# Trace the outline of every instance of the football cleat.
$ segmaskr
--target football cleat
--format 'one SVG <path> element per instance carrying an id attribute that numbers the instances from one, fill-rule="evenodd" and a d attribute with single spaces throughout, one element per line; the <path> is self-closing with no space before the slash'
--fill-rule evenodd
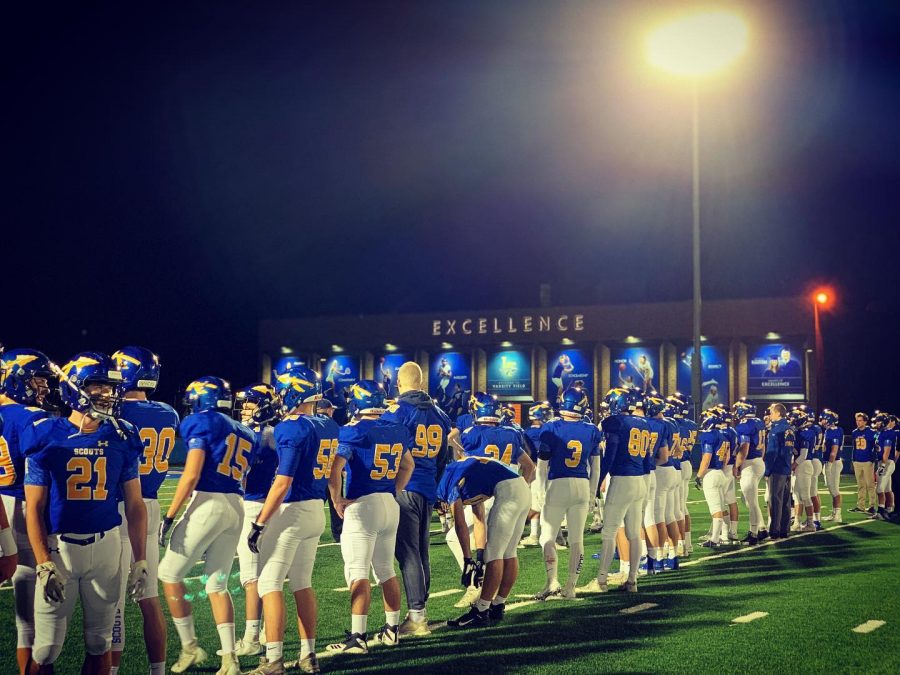
<path id="1" fill-rule="evenodd" d="M 765 539 L 769 538 L 769 534 L 768 530 L 764 529 L 758 531 L 757 536 L 758 542 L 762 543 Z"/>
<path id="2" fill-rule="evenodd" d="M 819 531 L 823 529 L 821 522 L 816 520 L 817 521 L 813 521 L 814 525 L 816 531 Z"/>
<path id="3" fill-rule="evenodd" d="M 367 637 L 367 633 L 352 633 L 346 630 L 346 639 L 342 642 L 329 644 L 326 649 L 330 652 L 341 653 L 347 653 L 364 654 L 368 652 Z"/>
<path id="4" fill-rule="evenodd" d="M 207 659 L 207 654 L 195 641 L 187 645 L 183 645 L 179 656 L 176 662 L 171 666 L 171 672 L 180 674 L 192 666 L 201 664 Z"/>
<path id="5" fill-rule="evenodd" d="M 505 613 L 505 602 L 500 604 L 491 604 L 488 611 L 491 623 L 495 624 L 503 620 Z"/>
<path id="6" fill-rule="evenodd" d="M 822 518 L 823 521 L 830 521 L 834 520 L 835 516 L 834 513 L 832 513 Z"/>
<path id="7" fill-rule="evenodd" d="M 588 528 L 588 532 L 595 534 L 602 532 L 602 518 L 597 514 L 595 514 L 591 523 Z"/>
<path id="8" fill-rule="evenodd" d="M 253 656 L 261 654 L 264 652 L 264 648 L 259 641 L 245 640 L 241 638 L 235 643 L 235 653 L 238 657 L 247 656 Z"/>
<path id="9" fill-rule="evenodd" d="M 427 619 L 417 621 L 408 616 L 399 626 L 399 635 L 420 636 L 426 636 L 431 634 L 428 624 Z"/>
<path id="10" fill-rule="evenodd" d="M 490 612 L 487 610 L 480 612 L 473 605 L 467 613 L 455 619 L 448 620 L 447 626 L 451 628 L 459 628 L 463 629 L 470 628 L 482 628 L 491 626 Z"/>
<path id="11" fill-rule="evenodd" d="M 298 659 L 297 665 L 300 671 L 304 673 L 319 673 L 321 672 L 319 664 L 315 653 L 310 653 L 305 657 Z"/>
<path id="12" fill-rule="evenodd" d="M 604 593 L 608 592 L 608 583 L 601 583 L 598 579 L 594 578 L 587 584 L 577 589 L 577 593 Z"/>
<path id="13" fill-rule="evenodd" d="M 799 529 L 800 532 L 812 532 L 816 531 L 815 525 L 811 521 L 807 521 L 801 525 Z"/>
<path id="14" fill-rule="evenodd" d="M 221 657 L 221 667 L 216 673 L 216 675 L 241 675 L 240 665 L 234 653 L 224 653 Z"/>
<path id="15" fill-rule="evenodd" d="M 397 646 L 399 643 L 399 626 L 390 626 L 385 623 L 375 636 L 375 640 L 379 643 L 385 646 Z"/>
<path id="16" fill-rule="evenodd" d="M 700 544 L 701 547 L 706 548 L 717 548 L 719 547 L 719 543 L 715 542 L 714 541 L 710 539 Z"/>
<path id="17" fill-rule="evenodd" d="M 571 586 L 567 583 L 560 591 L 558 594 L 558 597 L 568 600 L 576 600 L 576 592 L 574 586 Z"/>
<path id="18" fill-rule="evenodd" d="M 518 545 L 519 548 L 530 547 L 539 545 L 539 540 L 535 535 L 531 535 L 522 539 Z"/>
<path id="19" fill-rule="evenodd" d="M 562 589 L 558 583 L 555 583 L 544 588 L 544 589 L 533 596 L 533 600 L 545 601 L 548 597 L 558 595 Z"/>
<path id="20" fill-rule="evenodd" d="M 873 507 L 869 507 L 867 511 L 864 511 L 872 515 L 874 515 L 875 511 L 875 508 Z"/>
<path id="21" fill-rule="evenodd" d="M 658 561 L 648 556 L 645 565 L 642 565 L 642 570 L 645 570 L 646 575 L 653 575 L 657 574 L 661 571 L 658 565 Z"/>
<path id="22" fill-rule="evenodd" d="M 866 511 L 856 506 L 853 507 L 849 509 L 850 512 L 861 513 L 865 513 Z"/>
<path id="23" fill-rule="evenodd" d="M 286 669 L 283 659 L 279 659 L 268 663 L 264 658 L 257 667 L 249 672 L 245 675 L 282 675 L 285 673 Z"/>
<path id="24" fill-rule="evenodd" d="M 746 536 L 741 540 L 741 544 L 742 543 L 750 545 L 755 545 L 759 543 L 759 539 L 749 531 Z"/>
<path id="25" fill-rule="evenodd" d="M 457 608 L 463 608 L 471 606 L 481 595 L 481 589 L 477 587 L 469 587 L 459 601 L 453 605 Z"/>
<path id="26" fill-rule="evenodd" d="M 629 593 L 634 593 L 638 592 L 638 588 L 637 581 L 627 581 L 618 589 Z"/>

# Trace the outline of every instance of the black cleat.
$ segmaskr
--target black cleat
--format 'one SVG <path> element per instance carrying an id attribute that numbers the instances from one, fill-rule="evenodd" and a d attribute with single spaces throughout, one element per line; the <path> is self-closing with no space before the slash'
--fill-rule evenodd
<path id="1" fill-rule="evenodd" d="M 482 628 L 491 626 L 490 610 L 486 610 L 480 613 L 474 605 L 467 613 L 456 619 L 448 620 L 447 625 L 451 628 Z"/>
<path id="2" fill-rule="evenodd" d="M 754 535 L 749 531 L 746 536 L 741 540 L 741 544 L 742 543 L 750 545 L 755 545 L 759 543 L 758 537 Z"/>
<path id="3" fill-rule="evenodd" d="M 488 611 L 490 620 L 492 624 L 498 623 L 503 620 L 505 613 L 505 602 L 500 604 L 491 604 L 491 605 Z"/>
<path id="4" fill-rule="evenodd" d="M 769 531 L 764 529 L 759 531 L 757 535 L 757 539 L 759 543 L 763 542 L 765 539 L 769 538 Z"/>

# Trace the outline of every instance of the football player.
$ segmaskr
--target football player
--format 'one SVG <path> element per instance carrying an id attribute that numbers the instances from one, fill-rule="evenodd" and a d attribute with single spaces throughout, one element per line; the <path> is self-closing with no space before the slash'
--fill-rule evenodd
<path id="1" fill-rule="evenodd" d="M 623 526 L 628 543 L 629 559 L 628 577 L 622 588 L 629 592 L 637 592 L 637 575 L 640 558 L 640 532 L 644 505 L 647 498 L 646 463 L 645 459 L 649 451 L 651 433 L 646 420 L 640 415 L 632 415 L 642 401 L 640 391 L 635 389 L 615 388 L 608 392 L 604 399 L 609 406 L 610 415 L 601 423 L 605 439 L 605 449 L 601 462 L 600 482 L 609 476 L 605 505 L 605 519 L 607 524 L 602 531 L 601 559 L 597 577 L 583 590 L 606 593 L 608 572 L 615 550 L 617 529 Z"/>
<path id="2" fill-rule="evenodd" d="M 540 543 L 542 547 L 547 578 L 545 588 L 534 597 L 542 601 L 555 594 L 567 599 L 574 599 L 578 579 L 584 559 L 583 532 L 592 497 L 596 493 L 599 482 L 601 432 L 596 426 L 584 420 L 585 411 L 589 405 L 588 397 L 581 388 L 568 388 L 563 394 L 559 404 L 560 419 L 544 424 L 538 437 L 540 445 L 538 468 L 541 483 L 547 486 L 541 517 L 541 530 Z M 570 523 L 568 576 L 564 587 L 560 589 L 557 570 L 558 564 L 555 540 L 564 518 Z"/>
<path id="3" fill-rule="evenodd" d="M 475 394 L 474 411 L 475 425 L 465 430 L 460 439 L 465 455 L 484 456 L 492 457 L 512 468 L 517 465 L 526 481 L 530 483 L 534 478 L 535 470 L 534 464 L 526 451 L 522 433 L 508 426 L 500 426 L 500 415 L 501 405 L 494 396 L 480 392 Z"/>
<path id="4" fill-rule="evenodd" d="M 351 629 L 345 641 L 327 646 L 330 652 L 367 653 L 367 624 L 371 595 L 369 572 L 371 567 L 383 594 L 386 620 L 375 639 L 385 646 L 395 646 L 399 643 L 400 588 L 393 565 L 399 519 L 399 507 L 395 495 L 405 489 L 415 466 L 410 450 L 415 445 L 407 429 L 399 424 L 379 419 L 386 411 L 384 403 L 386 395 L 380 383 L 364 380 L 352 386 L 350 394 L 359 419 L 340 429 L 338 447 L 329 478 L 329 488 L 337 511 L 344 519 L 341 550 L 345 565 L 345 577 L 351 593 Z M 347 468 L 346 495 L 341 494 L 341 474 Z"/>
<path id="5" fill-rule="evenodd" d="M 395 554 L 399 564 L 407 599 L 408 615 L 400 626 L 400 634 L 422 636 L 430 634 L 426 617 L 426 603 L 430 588 L 431 573 L 429 555 L 429 545 L 431 515 L 436 498 L 437 482 L 449 459 L 447 440 L 452 424 L 446 414 L 438 408 L 423 389 L 423 376 L 420 366 L 414 362 L 406 362 L 400 368 L 398 374 L 399 397 L 380 418 L 384 421 L 397 423 L 405 427 L 415 441 L 412 450 L 414 470 L 405 490 L 397 493 L 400 512 Z"/>
<path id="6" fill-rule="evenodd" d="M 879 454 L 876 459 L 876 466 L 877 484 L 876 488 L 878 507 L 874 517 L 880 520 L 888 520 L 894 509 L 894 498 L 891 479 L 895 469 L 896 446 L 898 433 L 896 429 L 897 417 L 882 412 L 882 428 L 879 433 L 877 446 Z"/>
<path id="7" fill-rule="evenodd" d="M 531 442 L 531 447 L 535 454 L 529 456 L 536 465 L 540 448 L 540 433 L 542 428 L 553 416 L 553 410 L 549 403 L 545 401 L 529 408 L 530 427 L 524 430 L 525 435 Z M 529 536 L 524 538 L 520 543 L 522 547 L 539 545 L 541 506 L 545 497 L 540 493 L 541 482 L 535 480 L 530 483 L 531 496 L 531 508 L 528 515 L 530 527 Z"/>
<path id="8" fill-rule="evenodd" d="M 823 471 L 824 430 L 821 426 L 817 424 L 815 412 L 807 408 L 806 411 L 810 431 L 813 437 L 813 446 L 811 450 L 811 456 L 812 472 L 810 493 L 813 506 L 813 524 L 816 530 L 822 530 L 821 519 L 821 503 L 818 494 L 818 488 L 819 478 Z M 806 408 L 806 406 L 801 406 L 801 408 Z"/>
<path id="9" fill-rule="evenodd" d="M 866 497 L 869 504 L 868 512 L 873 515 L 876 502 L 875 477 L 873 466 L 873 459 L 875 444 L 875 432 L 868 427 L 869 417 L 865 412 L 857 412 L 855 417 L 856 428 L 852 431 L 853 443 L 853 466 L 858 488 L 857 504 L 849 511 L 866 513 Z"/>
<path id="10" fill-rule="evenodd" d="M 20 674 L 24 675 L 30 658 L 34 636 L 34 623 L 35 559 L 26 533 L 24 490 L 25 466 L 25 454 L 21 444 L 22 434 L 37 420 L 48 416 L 42 408 L 49 393 L 52 376 L 50 359 L 45 355 L 34 349 L 11 349 L 0 355 L 0 413 L 4 421 L 0 436 L 0 490 L 13 541 L 2 545 L 4 551 L 16 549 L 16 567 L 12 577 L 12 585 L 15 598 L 15 619 L 17 635 L 17 658 Z"/>
<path id="11" fill-rule="evenodd" d="M 159 569 L 165 595 L 181 644 L 181 654 L 171 669 L 176 674 L 203 662 L 207 655 L 197 642 L 192 611 L 184 580 L 194 563 L 204 559 L 205 589 L 209 599 L 221 646 L 221 666 L 216 675 L 237 675 L 240 671 L 236 655 L 234 611 L 227 584 L 243 523 L 243 477 L 252 462 L 257 439 L 253 431 L 231 418 L 232 402 L 230 386 L 224 379 L 205 375 L 190 383 L 185 391 L 185 402 L 191 412 L 181 423 L 180 432 L 187 445 L 187 458 L 172 501 L 160 525 L 159 546 L 165 546 L 170 529 L 172 534 Z M 188 500 L 187 508 L 173 528 L 176 516 Z"/>
<path id="12" fill-rule="evenodd" d="M 698 429 L 696 422 L 691 418 L 692 412 L 692 404 L 690 396 L 677 392 L 668 398 L 667 402 L 673 407 L 673 415 L 678 425 L 680 444 L 680 460 L 682 484 L 681 496 L 682 502 L 683 521 L 680 528 L 683 533 L 684 541 L 683 553 L 686 558 L 693 552 L 691 529 L 691 519 L 687 503 L 691 478 L 693 474 L 692 457 L 692 451 L 697 441 Z"/>
<path id="13" fill-rule="evenodd" d="M 308 673 L 320 672 L 315 653 L 317 599 L 311 583 L 318 543 L 325 526 L 323 505 L 330 468 L 337 445 L 339 427 L 330 417 L 317 414 L 317 403 L 322 397 L 319 375 L 306 367 L 296 366 L 278 377 L 276 385 L 280 401 L 289 414 L 274 429 L 277 455 L 277 473 L 266 496 L 264 505 L 252 523 L 247 539 L 248 548 L 259 555 L 259 594 L 262 598 L 266 627 L 266 657 L 252 675 L 279 675 L 285 672 L 284 658 L 285 604 L 282 589 L 287 578 L 295 600 L 301 648 L 298 660 L 300 671 Z"/>
<path id="14" fill-rule="evenodd" d="M 134 426 L 143 445 L 143 450 L 138 470 L 142 496 L 148 516 L 146 550 L 148 574 L 144 596 L 138 603 L 142 614 L 144 635 L 151 675 L 164 675 L 167 638 L 166 625 L 158 595 L 159 548 L 157 542 L 160 514 L 158 491 L 168 473 L 170 453 L 174 447 L 179 418 L 175 410 L 166 404 L 148 400 L 158 385 L 160 365 L 158 356 L 145 347 L 128 346 L 111 355 L 123 377 L 122 386 L 124 393 L 120 417 Z M 124 624 L 125 598 L 123 592 L 117 607 L 112 639 L 112 675 L 116 675 L 124 646 L 125 628 Z M 129 526 L 123 505 L 120 501 L 120 512 L 124 525 L 120 527 L 122 576 L 126 578 L 133 558 L 128 530 Z"/>
<path id="15" fill-rule="evenodd" d="M 843 429 L 838 426 L 839 418 L 837 413 L 825 408 L 820 415 L 820 425 L 825 429 L 824 440 L 824 449 L 823 456 L 826 485 L 832 498 L 832 513 L 822 519 L 826 521 L 842 522 L 841 508 L 840 479 L 843 467 L 841 452 L 844 434 Z"/>
<path id="16" fill-rule="evenodd" d="M 742 495 L 749 514 L 749 530 L 742 542 L 752 545 L 759 543 L 760 529 L 765 530 L 762 512 L 759 504 L 758 487 L 765 471 L 764 457 L 765 451 L 765 425 L 756 415 L 756 406 L 743 398 L 732 405 L 733 413 L 738 422 L 735 428 L 738 438 L 737 455 L 734 466 L 734 475 L 740 482 Z"/>
<path id="17" fill-rule="evenodd" d="M 729 463 L 723 467 L 723 474 L 725 478 L 725 485 L 724 496 L 728 511 L 723 526 L 722 538 L 734 542 L 739 541 L 737 530 L 739 522 L 739 513 L 737 503 L 735 466 L 738 444 L 738 435 L 734 428 L 735 421 L 733 415 L 729 409 L 723 405 L 716 406 L 720 411 L 724 424 L 721 428 L 722 433 L 726 436 L 729 446 Z"/>
<path id="18" fill-rule="evenodd" d="M 35 634 L 31 674 L 53 673 L 53 664 L 61 653 L 76 599 L 80 598 L 83 610 L 85 652 L 82 673 L 109 673 L 113 623 L 120 592 L 120 516 L 117 499 L 121 489 L 134 560 L 126 587 L 131 599 L 140 601 L 149 576 L 145 552 L 147 536 L 147 513 L 142 497 L 137 463 L 144 449 L 133 425 L 118 421 L 122 376 L 111 357 L 97 352 L 82 352 L 71 359 L 60 371 L 60 394 L 62 402 L 72 410 L 68 418 L 37 419 L 23 435 L 22 442 L 28 456 L 25 482 L 27 531 L 35 559 L 40 592 L 35 594 Z"/>
<path id="19" fill-rule="evenodd" d="M 274 387 L 268 384 L 258 383 L 239 390 L 234 394 L 234 417 L 257 435 L 257 450 L 252 463 L 248 468 L 244 487 L 243 524 L 237 547 L 240 580 L 245 596 L 245 627 L 243 636 L 236 642 L 235 654 L 239 657 L 259 654 L 264 650 L 259 641 L 262 606 L 258 588 L 260 566 L 258 553 L 250 549 L 247 540 L 253 524 L 262 509 L 278 466 L 278 457 L 274 449 L 275 443 L 272 425 L 279 420 L 282 406 Z"/>
<path id="20" fill-rule="evenodd" d="M 505 603 L 518 576 L 517 544 L 521 536 L 530 502 L 530 491 L 525 481 L 506 465 L 494 459 L 473 455 L 449 465 L 438 487 L 438 497 L 453 509 L 455 522 L 465 559 L 462 581 L 463 586 L 473 586 L 473 577 L 483 575 L 480 595 L 468 612 L 459 618 L 448 621 L 448 627 L 463 629 L 485 627 L 502 620 L 505 610 Z M 463 504 L 471 505 L 475 514 L 479 544 L 485 546 L 483 564 L 473 560 L 463 513 Z M 494 499 L 494 504 L 487 519 L 480 507 L 486 499 Z"/>
<path id="21" fill-rule="evenodd" d="M 662 555 L 664 545 L 669 537 L 668 523 L 672 523 L 675 536 L 672 543 L 673 549 L 678 538 L 677 528 L 674 524 L 674 490 L 680 479 L 680 465 L 677 473 L 675 468 L 677 461 L 670 457 L 673 440 L 673 427 L 665 421 L 663 413 L 666 401 L 654 391 L 644 397 L 643 410 L 652 435 L 657 437 L 654 461 L 651 466 L 651 486 L 652 496 L 648 501 L 644 522 L 647 533 L 648 554 L 647 567 L 648 573 L 664 571 L 665 567 Z"/>
<path id="22" fill-rule="evenodd" d="M 791 531 L 795 532 L 804 531 L 814 531 L 815 527 L 813 523 L 813 505 L 811 497 L 813 468 L 811 458 L 816 439 L 815 430 L 811 428 L 806 411 L 795 407 L 788 416 L 788 421 L 797 431 L 797 448 L 795 456 L 793 469 L 796 480 L 794 485 L 795 519 Z"/>
<path id="23" fill-rule="evenodd" d="M 728 464 L 731 448 L 728 436 L 722 432 L 726 424 L 718 408 L 711 408 L 704 412 L 706 416 L 700 427 L 700 441 L 703 455 L 697 474 L 697 482 L 702 488 L 712 519 L 711 537 L 700 545 L 709 548 L 718 547 L 722 538 L 726 508 L 725 494 L 726 484 L 724 469 Z"/>
<path id="24" fill-rule="evenodd" d="M 449 433 L 448 442 L 454 449 L 455 458 L 461 458 L 465 456 L 465 452 L 459 441 L 461 434 L 469 428 L 474 425 L 475 421 L 473 414 L 477 393 L 470 397 L 468 404 L 468 412 L 457 416 L 453 429 Z"/>

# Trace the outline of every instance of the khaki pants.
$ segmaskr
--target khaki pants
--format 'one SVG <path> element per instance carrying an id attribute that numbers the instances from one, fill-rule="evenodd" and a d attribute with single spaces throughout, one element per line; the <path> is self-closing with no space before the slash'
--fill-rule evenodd
<path id="1" fill-rule="evenodd" d="M 858 491 L 857 508 L 865 510 L 867 507 L 865 503 L 867 493 L 870 507 L 877 507 L 874 468 L 873 462 L 861 462 L 853 461 L 854 472 L 858 486 Z"/>

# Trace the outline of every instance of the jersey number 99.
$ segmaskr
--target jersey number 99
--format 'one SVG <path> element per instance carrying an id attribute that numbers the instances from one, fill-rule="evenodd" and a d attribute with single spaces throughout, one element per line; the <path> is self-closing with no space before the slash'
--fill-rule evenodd
<path id="1" fill-rule="evenodd" d="M 424 457 L 433 458 L 437 456 L 443 444 L 443 429 L 438 425 L 432 425 L 426 426 L 421 424 L 416 427 L 415 441 L 416 445 L 411 451 L 414 457 Z"/>

